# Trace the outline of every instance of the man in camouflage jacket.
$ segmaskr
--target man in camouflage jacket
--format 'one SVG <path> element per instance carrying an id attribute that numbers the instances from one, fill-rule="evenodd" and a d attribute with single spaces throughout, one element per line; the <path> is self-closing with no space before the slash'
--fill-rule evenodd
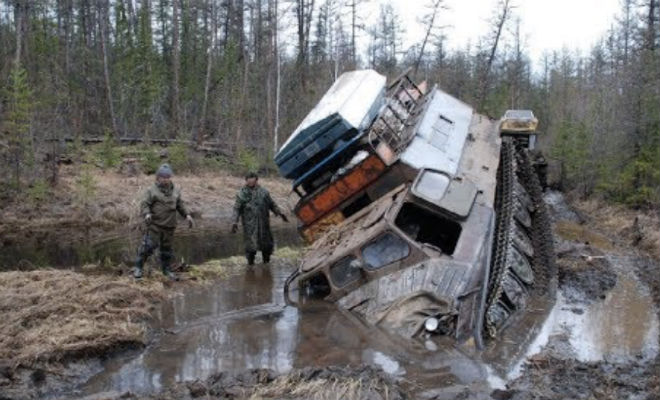
<path id="1" fill-rule="evenodd" d="M 160 258 L 162 271 L 164 275 L 173 280 L 177 279 L 170 269 L 173 258 L 172 240 L 177 223 L 177 212 L 188 221 L 189 227 L 193 228 L 194 222 L 182 199 L 180 188 L 172 183 L 171 178 L 173 174 L 171 167 L 167 164 L 162 164 L 156 172 L 156 182 L 146 190 L 140 205 L 140 212 L 146 224 L 146 232 L 138 252 L 138 256 L 134 273 L 136 279 L 142 278 L 144 263 L 153 253 L 156 248 L 160 248 Z"/>
<path id="2" fill-rule="evenodd" d="M 286 222 L 288 222 L 287 217 L 283 214 L 275 203 L 266 189 L 258 185 L 258 177 L 255 173 L 251 173 L 246 176 L 246 185 L 237 192 L 233 213 L 232 222 L 232 232 L 237 233 L 239 219 L 242 219 L 244 234 L 245 251 L 248 265 L 253 265 L 255 260 L 256 252 L 261 250 L 263 263 L 269 263 L 274 246 L 272 234 L 270 227 L 269 215 L 269 211 L 280 217 Z"/>

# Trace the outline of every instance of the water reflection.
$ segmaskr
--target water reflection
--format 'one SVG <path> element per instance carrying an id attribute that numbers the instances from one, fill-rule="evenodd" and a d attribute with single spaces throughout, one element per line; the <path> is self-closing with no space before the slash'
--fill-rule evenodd
<path id="1" fill-rule="evenodd" d="M 161 310 L 163 328 L 166 333 L 140 355 L 131 359 L 115 359 L 108 362 L 105 371 L 90 380 L 82 392 L 88 394 L 111 390 L 143 393 L 157 391 L 176 382 L 206 378 L 212 374 L 224 371 L 240 371 L 253 368 L 268 368 L 280 373 L 307 366 L 354 365 L 369 364 L 396 375 L 414 376 L 432 383 L 441 373 L 446 377 L 445 382 L 464 384 L 484 380 L 485 371 L 479 364 L 450 345 L 441 345 L 437 352 L 431 353 L 420 345 L 369 326 L 349 313 L 340 311 L 332 303 L 312 302 L 296 307 L 285 304 L 282 288 L 290 269 L 280 266 L 268 267 L 258 266 L 205 288 L 188 288 L 165 304 Z"/>
<path id="2" fill-rule="evenodd" d="M 285 306 L 281 290 L 286 274 L 286 270 L 257 266 L 223 281 L 204 288 L 190 288 L 164 304 L 161 310 L 161 324 L 165 334 L 141 355 L 122 365 L 122 359 L 109 362 L 105 373 L 93 379 L 88 388 L 89 393 L 110 389 L 123 391 L 150 392 L 179 381 L 198 379 L 204 379 L 214 372 L 255 368 L 270 368 L 279 372 L 286 372 L 292 368 L 299 314 L 296 308 Z"/>
<path id="3" fill-rule="evenodd" d="M 0 243 L 0 271 L 13 269 L 26 264 L 38 267 L 46 266 L 53 267 L 75 267 L 90 263 L 108 261 L 114 263 L 133 262 L 141 236 L 139 232 L 122 231 L 108 234 L 107 238 L 91 242 L 89 236 L 77 231 L 78 240 L 71 240 L 67 232 L 50 231 L 37 233 L 30 239 L 19 243 Z M 226 229 L 187 230 L 178 229 L 174 238 L 175 258 L 183 259 L 190 263 L 200 263 L 209 259 L 229 257 L 243 252 L 242 235 L 230 235 Z M 288 226 L 275 228 L 273 233 L 279 247 L 300 245 L 300 238 L 295 228 Z"/>
<path id="4" fill-rule="evenodd" d="M 489 394 L 493 372 L 503 377 L 513 377 L 511 371 L 519 370 L 525 356 L 541 350 L 551 336 L 569 329 L 572 347 L 578 352 L 596 345 L 596 356 L 608 358 L 620 353 L 634 356 L 652 349 L 648 354 L 657 354 L 658 321 L 648 297 L 637 282 L 622 278 L 604 301 L 587 306 L 582 314 L 575 314 L 575 306 L 567 307 L 560 292 L 558 302 L 554 307 L 548 300 L 528 303 L 529 312 L 482 353 L 475 354 L 470 350 L 457 347 L 451 338 L 435 338 L 432 344 L 407 340 L 368 325 L 351 313 L 337 309 L 332 303 L 311 302 L 295 307 L 286 304 L 283 297 L 282 286 L 291 268 L 276 263 L 271 267 L 257 266 L 203 288 L 191 287 L 170 300 L 161 309 L 161 324 L 165 333 L 136 358 L 109 360 L 105 371 L 93 378 L 82 391 L 86 394 L 115 390 L 141 393 L 157 391 L 180 381 L 203 379 L 215 373 L 256 368 L 268 368 L 283 374 L 294 368 L 369 364 L 396 376 L 402 376 L 420 388 L 419 396 L 445 396 L 449 393 L 458 393 L 467 386 L 480 393 Z M 621 331 L 610 327 L 622 324 Z"/>
<path id="5" fill-rule="evenodd" d="M 570 341 L 577 354 L 577 358 L 582 361 L 595 361 L 605 359 L 611 361 L 625 361 L 640 356 L 646 359 L 654 358 L 658 351 L 659 321 L 654 309 L 653 301 L 650 295 L 641 291 L 637 282 L 627 277 L 620 277 L 615 286 L 606 296 L 604 301 L 591 304 L 581 315 L 572 313 L 563 316 L 566 325 L 571 331 Z"/>

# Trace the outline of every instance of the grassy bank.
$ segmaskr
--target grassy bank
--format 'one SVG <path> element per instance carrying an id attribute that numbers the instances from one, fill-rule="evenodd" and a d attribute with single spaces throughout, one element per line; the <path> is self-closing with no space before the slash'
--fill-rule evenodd
<path id="1" fill-rule="evenodd" d="M 656 211 L 635 210 L 622 205 L 611 204 L 597 199 L 570 202 L 573 207 L 586 217 L 587 223 L 597 230 L 605 233 L 616 241 L 619 246 L 638 249 L 656 259 L 660 259 L 660 214 Z"/>
<path id="2" fill-rule="evenodd" d="M 163 294 L 163 284 L 155 280 L 138 284 L 128 278 L 104 275 L 92 276 L 76 272 L 59 270 L 25 271 L 0 272 L 0 313 L 3 317 L 3 322 L 0 326 L 0 359 L 14 367 L 29 367 L 37 363 L 62 361 L 89 356 L 99 356 L 123 347 L 145 345 L 147 338 L 147 323 L 151 318 L 151 313 Z"/>

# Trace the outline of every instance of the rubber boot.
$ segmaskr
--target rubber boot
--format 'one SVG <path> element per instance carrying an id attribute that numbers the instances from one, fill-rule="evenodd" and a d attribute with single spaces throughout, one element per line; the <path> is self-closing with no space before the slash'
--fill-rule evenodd
<path id="1" fill-rule="evenodd" d="M 166 254 L 161 254 L 161 266 L 164 277 L 165 276 L 169 279 L 173 281 L 177 281 L 180 279 L 179 278 L 175 273 L 171 271 L 171 256 L 170 256 Z"/>
<path id="2" fill-rule="evenodd" d="M 262 252 L 262 260 L 263 264 L 267 264 L 270 263 L 271 253 L 269 252 Z"/>
<path id="3" fill-rule="evenodd" d="M 142 258 L 138 258 L 134 270 L 134 278 L 139 280 L 140 279 L 143 277 L 143 262 Z"/>
<path id="4" fill-rule="evenodd" d="M 255 260 L 256 252 L 246 252 L 246 257 L 248 266 L 249 265 L 254 265 Z"/>

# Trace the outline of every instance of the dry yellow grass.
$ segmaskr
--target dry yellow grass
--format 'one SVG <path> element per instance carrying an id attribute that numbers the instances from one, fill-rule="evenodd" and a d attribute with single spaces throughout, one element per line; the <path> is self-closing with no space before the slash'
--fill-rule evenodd
<path id="1" fill-rule="evenodd" d="M 242 273 L 247 266 L 246 261 L 244 256 L 234 256 L 226 258 L 210 260 L 198 265 L 193 265 L 187 273 L 189 276 L 201 281 L 213 279 L 222 278 L 235 274 Z M 286 247 L 276 249 L 273 256 L 276 263 L 279 260 L 285 260 L 289 262 L 294 262 L 302 257 L 305 248 L 300 247 L 298 248 Z"/>
<path id="2" fill-rule="evenodd" d="M 378 377 L 364 379 L 348 377 L 320 378 L 307 381 L 301 380 L 295 375 L 285 375 L 266 385 L 261 385 L 254 388 L 254 392 L 250 395 L 249 400 L 274 399 L 297 399 L 320 400 L 354 400 L 368 398 L 389 398 L 388 393 L 390 389 L 387 383 Z M 378 393 L 378 397 L 371 396 Z"/>
<path id="3" fill-rule="evenodd" d="M 586 226 L 571 221 L 561 220 L 555 224 L 555 233 L 564 239 L 584 243 L 588 243 L 592 246 L 604 250 L 613 250 L 613 244 L 611 240 L 604 236 L 591 230 Z"/>
<path id="4" fill-rule="evenodd" d="M 641 211 L 635 210 L 619 205 L 610 205 L 596 199 L 584 201 L 578 201 L 573 204 L 578 210 L 592 217 L 592 222 L 598 229 L 602 230 L 625 245 L 633 245 L 657 259 L 660 259 L 660 216 L 657 212 Z"/>
<path id="5" fill-rule="evenodd" d="M 99 355 L 127 346 L 144 344 L 146 337 L 146 324 L 155 303 L 160 299 L 163 288 L 162 283 L 157 281 L 133 282 L 129 279 L 105 275 L 93 276 L 62 270 L 44 270 L 28 272 L 13 271 L 0 273 L 0 313 L 3 319 L 0 329 L 0 359 L 14 366 L 22 365 L 27 366 L 38 361 L 55 361 L 78 357 Z"/>

